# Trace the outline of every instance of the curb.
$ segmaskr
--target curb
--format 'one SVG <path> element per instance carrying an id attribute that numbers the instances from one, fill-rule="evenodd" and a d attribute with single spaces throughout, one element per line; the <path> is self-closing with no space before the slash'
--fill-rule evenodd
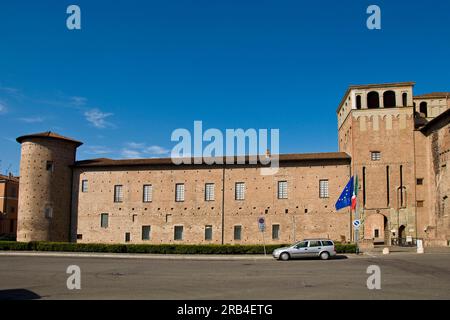
<path id="1" fill-rule="evenodd" d="M 198 255 L 160 254 L 124 254 L 116 253 L 118 254 L 106 253 L 85 253 L 63 252 L 45 252 L 23 251 L 0 251 L 0 257 L 4 256 L 15 257 L 54 257 L 77 258 L 97 258 L 128 259 L 132 259 L 179 260 L 213 261 L 270 261 L 276 261 L 271 255 L 264 256 L 262 255 Z M 357 258 L 361 258 L 365 255 L 345 254 L 346 257 L 350 259 Z"/>
<path id="2" fill-rule="evenodd" d="M 85 253 L 63 252 L 32 252 L 28 251 L 24 252 L 14 251 L 6 251 L 0 252 L 0 256 L 36 257 L 56 257 L 79 258 L 103 258 L 126 259 L 145 259 L 168 260 L 218 260 L 216 261 L 225 260 L 274 260 L 271 255 L 264 256 L 260 255 L 189 255 L 167 254 L 166 255 L 160 254 L 128 254 L 94 253 Z"/>

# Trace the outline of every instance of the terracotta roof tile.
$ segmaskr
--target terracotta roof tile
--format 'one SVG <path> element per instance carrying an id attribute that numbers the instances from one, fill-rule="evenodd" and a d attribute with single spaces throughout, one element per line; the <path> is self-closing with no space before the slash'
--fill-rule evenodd
<path id="1" fill-rule="evenodd" d="M 101 158 L 97 159 L 78 161 L 75 164 L 76 167 L 98 167 L 121 166 L 141 166 L 164 165 L 174 165 L 171 158 L 160 158 L 138 159 L 128 159 L 116 160 L 105 158 Z M 351 157 L 347 154 L 342 152 L 338 152 L 334 153 L 321 153 L 299 154 L 281 154 L 278 161 L 286 163 L 291 162 L 312 161 L 315 162 L 334 160 L 341 160 L 350 162 Z M 254 156 L 247 157 L 232 157 L 233 163 L 239 165 L 236 160 L 245 160 L 245 163 L 248 165 L 249 160 L 257 158 Z M 225 163 L 226 156 L 222 158 L 211 158 L 208 160 L 221 160 Z M 202 161 L 202 164 L 212 163 L 214 161 L 208 162 Z M 190 158 L 192 164 L 194 162 L 194 158 Z"/>
<path id="2" fill-rule="evenodd" d="M 75 143 L 78 146 L 82 145 L 83 143 L 79 141 L 58 134 L 50 131 L 46 131 L 48 132 L 44 132 L 32 134 L 21 136 L 16 139 L 17 142 L 22 143 L 24 140 L 32 138 L 46 138 L 53 139 L 62 140 Z"/>

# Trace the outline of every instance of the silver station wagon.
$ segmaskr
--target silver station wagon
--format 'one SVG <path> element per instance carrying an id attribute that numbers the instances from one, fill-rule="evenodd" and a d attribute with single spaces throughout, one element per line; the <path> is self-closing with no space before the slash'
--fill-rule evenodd
<path id="1" fill-rule="evenodd" d="M 309 258 L 318 257 L 323 260 L 327 260 L 331 257 L 336 255 L 335 247 L 333 241 L 326 239 L 305 239 L 305 240 L 298 242 L 291 246 L 287 247 L 279 248 L 273 251 L 273 258 L 281 260 L 286 261 L 290 259 L 305 258 Z"/>

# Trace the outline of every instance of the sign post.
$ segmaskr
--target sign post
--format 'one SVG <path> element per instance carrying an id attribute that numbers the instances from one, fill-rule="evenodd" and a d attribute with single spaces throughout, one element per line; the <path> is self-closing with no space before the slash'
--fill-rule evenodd
<path id="1" fill-rule="evenodd" d="M 264 254 L 265 256 L 267 255 L 266 250 L 265 240 L 264 236 L 265 226 L 265 218 L 263 217 L 259 217 L 258 220 L 258 224 L 259 230 L 260 230 L 262 234 L 264 250 Z"/>

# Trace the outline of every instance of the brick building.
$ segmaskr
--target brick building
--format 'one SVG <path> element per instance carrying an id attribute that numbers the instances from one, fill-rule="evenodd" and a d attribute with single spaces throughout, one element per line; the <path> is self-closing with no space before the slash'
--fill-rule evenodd
<path id="1" fill-rule="evenodd" d="M 261 164 L 174 165 L 170 159 L 146 159 L 124 160 L 98 159 L 75 161 L 77 148 L 82 143 L 50 132 L 23 136 L 17 139 L 22 145 L 18 240 L 27 241 L 36 240 L 121 243 L 184 243 L 245 244 L 262 243 L 262 235 L 258 229 L 257 218 L 263 215 L 266 219 L 265 240 L 270 243 L 285 243 L 311 237 L 325 237 L 341 241 L 350 241 L 355 238 L 351 227 L 352 215 L 348 208 L 337 212 L 333 206 L 352 174 L 359 177 L 358 209 L 364 222 L 359 234 L 364 241 L 384 243 L 403 243 L 415 238 L 425 238 L 425 245 L 447 245 L 450 238 L 448 211 L 448 188 L 449 116 L 450 102 L 448 93 L 437 93 L 413 97 L 414 82 L 397 83 L 349 87 L 337 109 L 339 149 L 338 153 L 298 154 L 280 155 L 280 169 L 276 174 L 269 176 L 260 175 Z"/>
<path id="2" fill-rule="evenodd" d="M 10 174 L 8 176 L 0 175 L 0 237 L 13 238 L 16 236 L 17 226 L 18 200 L 19 183 L 19 179 Z"/>

